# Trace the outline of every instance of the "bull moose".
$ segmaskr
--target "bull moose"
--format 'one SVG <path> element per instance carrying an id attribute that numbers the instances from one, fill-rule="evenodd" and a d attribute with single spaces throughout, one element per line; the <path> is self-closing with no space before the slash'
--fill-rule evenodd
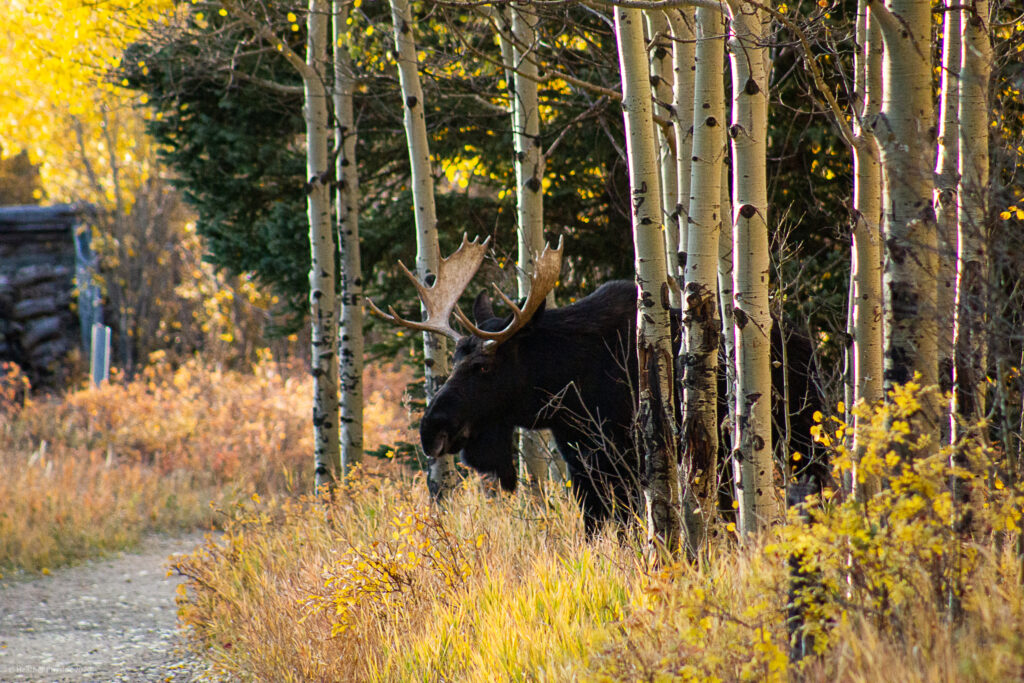
<path id="1" fill-rule="evenodd" d="M 456 341 L 453 370 L 447 381 L 429 403 L 420 425 L 422 447 L 429 458 L 459 452 L 464 463 L 481 473 L 495 477 L 505 491 L 515 491 L 517 482 L 514 428 L 550 429 L 566 462 L 573 493 L 582 507 L 586 529 L 589 535 L 614 511 L 622 519 L 638 511 L 642 460 L 634 445 L 632 430 L 636 404 L 634 389 L 637 385 L 636 331 L 637 291 L 633 281 L 610 281 L 583 299 L 562 308 L 546 309 L 545 299 L 557 281 L 561 265 L 562 247 L 545 249 L 536 262 L 529 294 L 520 306 L 497 290 L 511 314 L 498 317 L 486 292 L 480 292 L 473 305 L 473 322 L 457 307 L 457 300 L 484 259 L 489 239 L 481 243 L 464 239 L 458 250 L 442 262 L 433 285 L 424 285 L 400 263 L 403 270 L 415 285 L 428 313 L 426 322 L 404 320 L 391 308 L 387 315 L 369 302 L 374 313 L 404 327 L 447 335 Z M 809 372 L 810 346 L 800 337 L 788 348 L 790 420 L 797 447 L 808 453 L 810 417 L 817 403 Z M 777 423 L 785 418 L 781 400 L 772 402 Z M 469 334 L 459 334 L 449 323 L 453 315 Z M 784 373 L 776 368 L 772 381 L 781 386 Z M 678 340 L 679 311 L 675 311 L 673 326 Z M 778 352 L 782 336 L 774 332 L 773 345 Z"/>

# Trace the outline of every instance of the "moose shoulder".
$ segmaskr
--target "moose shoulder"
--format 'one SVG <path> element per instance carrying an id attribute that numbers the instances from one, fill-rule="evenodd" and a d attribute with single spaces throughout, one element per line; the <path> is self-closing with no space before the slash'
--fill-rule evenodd
<path id="1" fill-rule="evenodd" d="M 573 492 L 583 508 L 585 526 L 590 533 L 613 512 L 622 519 L 641 511 L 642 458 L 634 447 L 632 434 L 637 376 L 635 324 L 637 297 L 635 284 L 626 280 L 606 283 L 590 295 L 566 307 L 547 310 L 543 299 L 554 285 L 560 267 L 561 249 L 546 249 L 537 262 L 530 293 L 521 308 L 501 294 L 512 313 L 504 318 L 495 315 L 490 298 L 484 292 L 475 300 L 472 323 L 455 308 L 455 302 L 482 259 L 487 244 L 466 243 L 442 264 L 434 287 L 426 287 L 413 278 L 429 313 L 423 324 L 376 312 L 399 324 L 446 334 L 457 340 L 452 375 L 432 399 L 421 421 L 421 442 L 429 457 L 458 452 L 467 466 L 496 477 L 505 490 L 515 490 L 517 479 L 514 428 L 550 429 L 565 460 Z M 810 416 L 818 403 L 810 372 L 810 348 L 805 339 L 794 335 L 787 343 L 789 420 L 794 449 L 809 453 Z M 787 425 L 787 411 L 779 400 L 773 400 L 775 422 Z M 470 334 L 459 335 L 447 323 L 453 312 Z M 773 355 L 781 359 L 781 336 L 773 329 Z M 772 383 L 781 388 L 786 376 L 777 362 Z M 678 335 L 678 311 L 673 325 Z M 780 388 L 772 397 L 784 395 Z"/>

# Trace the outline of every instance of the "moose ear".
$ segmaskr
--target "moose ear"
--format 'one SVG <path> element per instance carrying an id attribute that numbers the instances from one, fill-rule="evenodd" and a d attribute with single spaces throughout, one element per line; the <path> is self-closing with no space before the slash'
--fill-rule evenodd
<path id="1" fill-rule="evenodd" d="M 485 321 L 495 317 L 493 310 L 492 301 L 486 291 L 481 291 L 477 296 L 473 305 L 473 311 L 474 321 L 478 326 Z"/>

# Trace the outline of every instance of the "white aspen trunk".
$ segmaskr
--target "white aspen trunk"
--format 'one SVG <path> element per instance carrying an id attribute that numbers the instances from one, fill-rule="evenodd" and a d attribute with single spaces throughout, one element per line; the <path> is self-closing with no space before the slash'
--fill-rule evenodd
<path id="1" fill-rule="evenodd" d="M 961 51 L 961 19 L 959 11 L 950 10 L 954 0 L 946 0 L 944 4 L 946 10 L 943 14 L 943 38 L 939 113 L 938 150 L 934 172 L 935 176 L 934 204 L 938 239 L 938 268 L 936 297 L 938 334 L 937 342 L 939 385 L 943 392 L 952 390 L 953 335 L 957 254 L 956 250 L 957 232 L 957 207 L 959 124 L 958 112 Z M 942 420 L 943 442 L 948 441 L 950 433 L 948 421 Z"/>
<path id="2" fill-rule="evenodd" d="M 721 327 L 717 297 L 719 242 L 722 226 L 721 202 L 722 162 L 726 151 L 723 70 L 724 60 L 721 13 L 700 7 L 696 12 L 697 34 L 695 84 L 693 105 L 692 175 L 690 189 L 683 299 L 684 346 L 681 356 L 683 397 L 682 444 L 684 513 L 688 551 L 696 554 L 706 539 L 707 527 L 717 512 L 717 460 L 718 456 L 717 377 L 719 342 Z"/>
<path id="3" fill-rule="evenodd" d="M 879 142 L 886 201 L 883 205 L 883 231 L 885 246 L 883 278 L 885 352 L 884 357 L 884 380 L 886 388 L 911 381 L 918 373 L 923 386 L 935 386 L 938 380 L 937 333 L 936 315 L 937 239 L 932 198 L 933 191 L 932 164 L 935 140 L 931 80 L 931 13 L 929 0 L 890 0 L 887 8 L 873 2 L 871 6 L 880 26 L 885 46 L 881 111 L 873 129 Z M 937 437 L 938 405 L 924 406 L 917 425 L 923 435 L 932 431 Z"/>
<path id="4" fill-rule="evenodd" d="M 722 337 L 726 394 L 727 423 L 720 427 L 720 432 L 733 435 L 736 415 L 735 386 L 736 372 L 733 303 L 733 253 L 734 231 L 730 184 L 731 170 L 726 157 L 721 165 L 721 230 L 719 238 L 718 273 L 719 306 L 723 333 Z M 722 114 L 724 118 L 724 103 Z"/>
<path id="5" fill-rule="evenodd" d="M 349 5 L 334 0 L 333 16 L 334 60 L 334 80 L 333 103 L 336 118 L 335 143 L 337 151 L 335 173 L 337 184 L 336 207 L 337 228 L 341 257 L 341 309 L 339 355 L 339 370 L 341 393 L 340 427 L 341 431 L 341 471 L 343 478 L 363 457 L 363 392 L 364 346 L 362 301 L 363 289 L 358 221 L 359 215 L 359 183 L 356 159 L 356 127 L 353 106 L 355 78 L 347 47 L 348 33 L 345 28 Z"/>
<path id="6" fill-rule="evenodd" d="M 693 115 L 695 64 L 695 50 L 694 13 L 692 9 L 671 9 L 666 12 L 671 27 L 673 59 L 672 64 L 674 78 L 673 85 L 673 108 L 672 117 L 676 142 L 676 189 L 674 214 L 677 232 L 677 253 L 669 255 L 671 273 L 673 269 L 680 274 L 685 266 L 690 195 L 694 119 Z"/>
<path id="7" fill-rule="evenodd" d="M 425 120 L 424 102 L 418 69 L 418 61 L 413 34 L 413 22 L 408 0 L 391 0 L 391 6 L 400 82 L 404 105 L 404 124 L 409 150 L 417 246 L 416 271 L 421 281 L 426 282 L 429 275 L 437 273 L 440 261 L 433 179 Z M 428 404 L 446 380 L 450 371 L 445 336 L 424 332 L 426 397 Z M 457 484 L 458 476 L 453 455 L 445 454 L 431 460 L 428 473 L 428 487 L 434 499 L 441 499 Z"/>
<path id="8" fill-rule="evenodd" d="M 516 5 L 511 8 L 512 54 L 513 66 L 512 77 L 513 89 L 512 108 L 516 179 L 518 239 L 518 264 L 517 277 L 519 296 L 526 297 L 529 293 L 530 279 L 535 267 L 534 260 L 543 247 L 543 190 L 544 160 L 541 146 L 537 64 L 531 57 L 536 38 L 535 28 L 538 19 L 534 11 L 526 5 Z M 540 434 L 529 430 L 519 430 L 519 450 L 530 482 L 539 492 L 547 478 L 548 464 Z M 548 304 L 552 306 L 554 294 L 550 292 Z"/>
<path id="9" fill-rule="evenodd" d="M 672 357 L 666 257 L 660 201 L 658 164 L 653 133 L 650 76 L 644 47 L 643 20 L 641 10 L 616 7 L 614 11 L 620 68 L 633 215 L 632 220 L 634 237 L 638 289 L 637 340 L 639 368 L 638 448 L 645 458 L 645 495 L 647 503 L 648 541 L 656 548 L 672 553 L 678 549 L 681 528 L 678 504 L 679 490 L 673 403 Z"/>
<path id="10" fill-rule="evenodd" d="M 735 0 L 730 3 L 732 22 L 731 48 L 733 105 L 732 121 L 729 131 L 733 146 L 734 240 L 734 329 L 737 361 L 735 448 L 734 469 L 739 498 L 740 530 L 747 536 L 781 518 L 783 506 L 775 481 L 771 425 L 771 391 L 770 338 L 772 321 L 768 304 L 769 258 L 767 228 L 767 86 L 762 12 L 750 4 Z"/>
<path id="11" fill-rule="evenodd" d="M 861 0 L 858 7 L 857 40 L 854 69 L 856 85 L 853 122 L 854 198 L 854 224 L 851 260 L 852 276 L 853 390 L 851 406 L 862 400 L 872 405 L 882 399 L 882 349 L 881 250 L 879 224 L 881 213 L 881 176 L 877 143 L 870 128 L 862 122 L 877 116 L 881 86 L 881 38 L 871 18 L 867 0 Z M 862 418 L 854 417 L 854 466 L 850 483 L 854 495 L 868 497 L 879 489 L 879 482 L 862 477 L 858 466 L 862 427 Z"/>
<path id="12" fill-rule="evenodd" d="M 309 0 L 308 11 L 306 68 L 302 70 L 304 89 L 304 116 L 306 125 L 308 196 L 307 202 L 311 256 L 310 283 L 312 372 L 314 380 L 313 416 L 315 459 L 315 481 L 317 488 L 333 485 L 339 461 L 339 424 L 337 330 L 337 307 L 334 232 L 331 217 L 329 150 L 328 96 L 324 86 L 324 75 L 328 65 L 327 54 L 329 3 L 324 0 Z"/>
<path id="13" fill-rule="evenodd" d="M 988 91 L 992 59 L 987 0 L 972 0 L 972 9 L 964 10 L 959 113 L 960 122 L 959 151 L 960 188 L 957 235 L 956 285 L 954 339 L 954 382 L 955 416 L 968 422 L 962 425 L 954 418 L 952 434 L 954 441 L 973 423 L 984 415 L 987 344 L 986 338 L 988 253 L 987 202 L 989 189 L 988 110 Z"/>
<path id="14" fill-rule="evenodd" d="M 665 243 L 667 271 L 669 276 L 678 286 L 670 288 L 670 301 L 672 306 L 678 308 L 682 304 L 676 287 L 681 286 L 681 272 L 677 265 L 679 246 L 678 239 L 677 184 L 677 155 L 669 136 L 675 137 L 675 128 L 670 132 L 662 125 L 654 123 L 657 145 Z M 649 64 L 655 104 L 655 112 L 670 122 L 674 117 L 672 104 L 674 100 L 673 91 L 673 57 L 670 26 L 665 11 L 649 10 L 644 13 L 650 41 Z"/>

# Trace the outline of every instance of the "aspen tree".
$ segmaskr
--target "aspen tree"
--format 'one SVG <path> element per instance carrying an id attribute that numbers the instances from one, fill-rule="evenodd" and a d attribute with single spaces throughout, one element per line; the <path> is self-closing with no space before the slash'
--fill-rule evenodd
<path id="1" fill-rule="evenodd" d="M 534 10 L 526 5 L 517 4 L 511 8 L 512 110 L 516 176 L 518 257 L 517 281 L 519 297 L 527 297 L 535 262 L 544 245 L 543 226 L 543 196 L 544 156 L 541 148 L 538 85 L 538 70 L 534 48 L 538 18 Z M 529 430 L 520 430 L 519 449 L 532 484 L 540 489 L 547 478 L 548 463 L 543 453 L 544 448 L 540 434 Z M 548 305 L 553 305 L 554 293 L 548 295 Z"/>
<path id="2" fill-rule="evenodd" d="M 868 5 L 879 24 L 884 41 L 881 111 L 873 128 L 879 143 L 885 195 L 882 218 L 885 245 L 883 277 L 884 325 L 884 383 L 887 388 L 910 381 L 919 373 L 923 386 L 937 385 L 938 375 L 936 307 L 937 241 L 934 210 L 932 206 L 934 131 L 931 76 L 931 4 L 926 0 L 891 0 L 888 7 L 874 0 Z M 922 433 L 937 431 L 938 406 L 928 405 L 918 422 Z"/>
<path id="3" fill-rule="evenodd" d="M 854 165 L 854 219 L 851 261 L 851 284 L 853 347 L 853 404 L 862 401 L 872 404 L 882 399 L 881 254 L 879 223 L 881 212 L 881 178 L 877 143 L 870 127 L 864 122 L 877 116 L 881 89 L 881 39 L 865 0 L 860 0 L 858 7 L 854 69 L 855 88 L 852 149 Z M 855 493 L 869 495 L 878 489 L 878 482 L 868 481 L 860 482 L 856 463 L 861 417 L 854 416 L 854 433 L 855 466 L 850 482 Z"/>
<path id="4" fill-rule="evenodd" d="M 307 47 L 306 68 L 302 70 L 305 103 L 304 108 L 307 136 L 308 214 L 311 250 L 310 295 L 312 322 L 312 358 L 315 393 L 313 422 L 315 431 L 316 487 L 332 482 L 340 459 L 338 387 L 339 375 L 337 340 L 338 329 L 335 260 L 336 247 L 331 215 L 330 178 L 328 139 L 328 96 L 324 83 L 324 76 L 327 60 L 329 5 L 325 0 L 309 0 L 307 21 Z"/>
<path id="5" fill-rule="evenodd" d="M 703 542 L 707 524 L 713 520 L 717 504 L 718 425 L 717 420 L 717 367 L 721 325 L 717 300 L 718 244 L 722 224 L 721 203 L 722 161 L 726 152 L 723 69 L 724 49 L 721 13 L 705 8 L 697 8 L 696 15 L 695 87 L 692 107 L 693 117 L 692 174 L 690 188 L 683 298 L 684 348 L 681 357 L 683 396 L 683 491 L 688 551 L 695 554 Z"/>
<path id="6" fill-rule="evenodd" d="M 959 88 L 961 53 L 961 17 L 959 11 L 950 10 L 954 0 L 946 0 L 944 4 L 941 66 L 937 150 L 934 172 L 935 176 L 934 202 L 938 242 L 938 267 L 936 301 L 938 321 L 938 362 L 940 388 L 945 392 L 951 390 L 952 372 L 954 308 L 956 273 L 957 205 L 959 126 Z M 948 441 L 948 424 L 943 420 L 942 426 Z"/>
<path id="7" fill-rule="evenodd" d="M 223 3 L 226 11 L 237 17 L 264 41 L 276 48 L 301 77 L 303 82 L 306 141 L 307 207 L 311 256 L 310 291 L 312 352 L 314 453 L 316 487 L 333 486 L 340 457 L 340 429 L 338 341 L 338 308 L 335 261 L 337 247 L 331 215 L 330 183 L 333 175 L 329 163 L 328 93 L 326 88 L 328 29 L 331 8 L 328 0 L 309 0 L 307 20 L 307 52 L 305 60 L 299 56 L 264 23 L 235 3 Z"/>
<path id="8" fill-rule="evenodd" d="M 440 262 L 434 189 L 425 119 L 424 100 L 418 72 L 418 61 L 413 34 L 412 14 L 408 0 L 391 0 L 392 16 L 400 83 L 403 100 L 403 119 L 409 151 L 417 245 L 416 274 L 425 284 L 431 274 L 436 274 Z M 439 334 L 424 333 L 426 395 L 428 404 L 446 380 L 449 373 L 446 338 Z M 457 476 L 453 454 L 443 454 L 431 460 L 428 475 L 428 487 L 434 499 L 441 499 L 457 484 Z"/>
<path id="9" fill-rule="evenodd" d="M 685 262 L 690 194 L 694 119 L 693 114 L 695 63 L 695 52 L 694 13 L 691 8 L 666 10 L 670 25 L 672 39 L 673 103 L 672 120 L 675 133 L 676 149 L 676 188 L 674 214 L 677 232 L 677 252 L 668 256 L 675 262 L 670 264 L 670 273 L 674 270 L 681 275 Z"/>
<path id="10" fill-rule="evenodd" d="M 637 340 L 639 367 L 638 447 L 645 460 L 645 495 L 647 503 L 648 540 L 654 546 L 670 553 L 678 549 L 680 529 L 678 469 L 676 463 L 673 405 L 672 358 L 666 258 L 657 155 L 653 133 L 650 76 L 644 47 L 643 20 L 641 10 L 617 7 L 614 11 L 621 80 L 631 194 L 636 273 L 638 287 Z"/>
<path id="11" fill-rule="evenodd" d="M 962 21 L 963 35 L 959 106 L 959 164 L 960 184 L 958 193 L 956 285 L 954 337 L 954 384 L 955 416 L 974 422 L 984 415 L 985 392 L 987 289 L 985 279 L 988 267 L 987 240 L 987 203 L 989 189 L 988 110 L 988 92 L 992 59 L 987 0 L 974 0 L 963 12 Z M 952 436 L 955 443 L 959 431 L 954 418 Z"/>
<path id="12" fill-rule="evenodd" d="M 341 432 L 341 472 L 343 476 L 363 459 L 363 390 L 364 346 L 362 301 L 363 291 L 358 221 L 359 215 L 359 182 L 356 161 L 356 126 L 353 107 L 355 77 L 347 43 L 348 33 L 345 29 L 349 6 L 340 0 L 334 0 L 333 20 L 334 56 L 334 79 L 333 102 L 336 119 L 335 142 L 337 152 L 335 173 L 337 185 L 336 216 L 341 262 L 339 370 L 341 394 L 340 428 Z"/>
<path id="13" fill-rule="evenodd" d="M 771 424 L 771 394 L 770 339 L 772 320 L 768 305 L 769 262 L 767 228 L 767 84 L 763 12 L 750 3 L 733 0 L 730 4 L 732 81 L 733 101 L 730 133 L 733 151 L 734 271 L 734 328 L 736 351 L 736 420 L 734 442 L 734 471 L 739 497 L 740 529 L 745 534 L 753 533 L 781 517 L 782 503 L 775 485 Z"/>
<path id="14" fill-rule="evenodd" d="M 679 202 L 677 195 L 677 148 L 669 138 L 675 136 L 675 126 L 670 131 L 658 123 L 654 123 L 657 144 L 663 218 L 668 275 L 675 283 L 681 283 L 681 273 L 678 267 L 679 235 L 677 206 Z M 670 121 L 674 118 L 673 107 L 673 57 L 670 25 L 665 12 L 658 10 L 649 10 L 644 12 L 649 38 L 649 60 L 655 110 L 663 119 Z M 681 305 L 676 285 L 670 289 L 670 300 L 673 308 Z"/>

